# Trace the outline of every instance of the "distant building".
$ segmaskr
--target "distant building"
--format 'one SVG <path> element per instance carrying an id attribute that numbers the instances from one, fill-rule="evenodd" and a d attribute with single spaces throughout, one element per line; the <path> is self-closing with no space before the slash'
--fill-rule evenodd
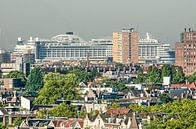
<path id="1" fill-rule="evenodd" d="M 39 40 L 38 38 L 33 39 L 31 36 L 30 38 L 27 42 L 27 43 L 19 37 L 17 41 L 17 45 L 15 46 L 14 50 L 11 54 L 11 61 L 14 62 L 15 62 L 17 57 L 21 57 L 25 54 L 32 53 L 34 53 L 35 49 L 35 42 Z"/>
<path id="2" fill-rule="evenodd" d="M 18 57 L 17 56 L 16 61 L 17 70 L 24 73 L 25 77 L 29 77 L 28 76 L 30 73 L 30 63 L 25 62 L 25 58 L 23 57 Z"/>
<path id="3" fill-rule="evenodd" d="M 9 63 L 11 61 L 10 58 L 10 53 L 6 52 L 2 52 L 4 53 L 0 53 L 0 63 Z"/>
<path id="4" fill-rule="evenodd" d="M 132 112 L 132 110 L 124 108 L 117 108 L 115 109 L 110 109 L 103 113 L 97 114 L 93 117 L 89 116 L 91 115 L 86 115 L 86 117 L 84 119 L 84 128 L 97 129 L 139 129 L 138 124 L 139 124 L 139 120 L 138 122 L 134 112 Z"/>
<path id="5" fill-rule="evenodd" d="M 1 66 L 2 76 L 6 76 L 6 75 L 10 73 L 8 72 L 15 71 L 18 69 L 16 64 L 14 63 L 2 63 Z"/>
<path id="6" fill-rule="evenodd" d="M 124 29 L 120 32 L 113 32 L 113 61 L 118 63 L 127 64 L 134 63 L 138 63 L 138 50 L 139 36 L 138 32 L 135 32 L 133 28 L 129 29 Z"/>
<path id="7" fill-rule="evenodd" d="M 84 61 L 88 60 L 101 61 L 105 61 L 110 57 L 112 57 L 111 53 L 112 49 L 111 51 L 112 42 L 110 43 L 102 43 L 102 44 L 98 42 L 96 43 L 87 43 L 89 42 L 83 43 L 68 43 L 53 41 L 40 41 L 36 42 L 36 52 L 35 50 L 36 56 L 36 61 L 40 62 L 49 61 Z"/>
<path id="8" fill-rule="evenodd" d="M 196 82 L 194 82 L 190 84 L 173 84 L 169 87 L 172 89 L 191 89 L 196 90 Z"/>
<path id="9" fill-rule="evenodd" d="M 21 107 L 30 111 L 31 110 L 33 106 L 33 102 L 35 99 L 35 97 L 27 97 L 21 96 L 21 102 L 20 100 L 21 104 Z"/>
<path id="10" fill-rule="evenodd" d="M 22 79 L 14 78 L 5 78 L 4 81 L 4 87 L 5 89 L 9 89 L 20 88 L 24 86 L 24 85 L 21 80 Z"/>
<path id="11" fill-rule="evenodd" d="M 22 58 L 23 56 L 23 62 L 26 63 L 34 64 L 35 62 L 35 54 L 31 53 L 25 53 L 27 54 L 23 54 Z"/>
<path id="12" fill-rule="evenodd" d="M 24 73 L 26 77 L 30 74 L 30 65 L 29 63 L 25 63 L 23 62 L 23 58 L 21 57 L 17 57 L 16 59 L 16 63 L 2 63 L 0 69 L 1 67 L 2 75 L 2 76 L 6 76 L 6 75 L 10 73 L 8 72 L 15 71 L 19 71 Z"/>
<path id="13" fill-rule="evenodd" d="M 33 59 L 33 55 L 27 55 L 30 53 L 35 55 L 35 61 L 38 62 L 48 62 L 69 61 L 84 61 L 88 60 L 97 61 L 106 61 L 111 60 L 112 56 L 112 40 L 108 39 L 94 39 L 90 41 L 85 41 L 76 35 L 75 36 L 73 32 L 68 32 L 65 34 L 63 34 L 55 36 L 50 39 L 45 40 L 41 40 L 37 38 L 28 40 L 27 43 L 21 41 L 23 40 L 19 39 L 18 43 L 19 42 L 16 46 L 13 53 L 12 54 L 12 60 L 16 62 L 16 57 L 18 57 L 22 56 L 32 63 Z"/>
<path id="14" fill-rule="evenodd" d="M 4 52 L 6 51 L 0 48 L 0 54 L 2 53 L 6 53 Z"/>
<path id="15" fill-rule="evenodd" d="M 139 49 L 138 53 L 139 57 L 139 63 L 142 64 L 157 64 L 161 63 L 166 64 L 174 64 L 174 55 L 175 57 L 174 51 L 171 50 L 171 48 L 170 44 L 164 44 L 155 39 L 152 39 L 148 33 L 146 34 L 146 39 L 140 39 L 139 44 Z"/>
<path id="16" fill-rule="evenodd" d="M 181 34 L 181 41 L 180 43 L 176 43 L 175 50 L 175 64 L 176 66 L 180 66 L 182 67 L 185 74 L 188 75 L 192 74 L 196 72 L 196 31 L 194 31 L 189 28 L 189 30 L 188 31 L 185 27 L 185 31 Z"/>

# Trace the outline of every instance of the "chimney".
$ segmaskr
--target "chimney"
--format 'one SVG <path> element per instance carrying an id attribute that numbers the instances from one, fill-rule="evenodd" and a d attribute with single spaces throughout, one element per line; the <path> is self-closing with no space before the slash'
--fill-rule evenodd
<path id="1" fill-rule="evenodd" d="M 186 85 L 190 84 L 189 83 L 187 79 L 186 80 Z"/>
<path id="2" fill-rule="evenodd" d="M 181 99 L 185 98 L 184 97 L 182 92 L 181 95 Z"/>
<path id="3" fill-rule="evenodd" d="M 147 116 L 147 123 L 150 124 L 150 120 L 151 120 L 149 113 Z"/>

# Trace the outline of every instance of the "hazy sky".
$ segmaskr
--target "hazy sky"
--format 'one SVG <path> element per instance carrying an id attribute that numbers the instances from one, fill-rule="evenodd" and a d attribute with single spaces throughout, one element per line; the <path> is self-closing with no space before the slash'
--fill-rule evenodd
<path id="1" fill-rule="evenodd" d="M 0 48 L 14 48 L 17 37 L 21 37 L 27 39 L 31 36 L 37 36 L 41 38 L 49 38 L 55 35 L 64 33 L 67 31 L 74 31 L 81 37 L 85 39 L 98 38 L 112 36 L 112 32 L 121 30 L 123 28 L 129 28 L 133 27 L 143 35 L 144 33 L 149 32 L 158 39 L 164 42 L 173 44 L 179 40 L 179 36 L 185 27 L 190 27 L 196 30 L 196 0 L 0 0 Z"/>

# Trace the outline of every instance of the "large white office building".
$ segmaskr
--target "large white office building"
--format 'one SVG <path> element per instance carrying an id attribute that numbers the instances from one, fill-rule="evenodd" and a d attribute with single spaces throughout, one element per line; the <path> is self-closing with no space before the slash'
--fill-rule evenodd
<path id="1" fill-rule="evenodd" d="M 155 39 L 151 38 L 149 34 L 147 32 L 146 37 L 147 38 L 141 39 L 140 38 L 139 44 L 139 48 L 138 55 L 139 55 L 138 59 L 140 64 L 158 64 L 162 63 L 169 64 L 174 64 L 174 52 L 175 51 L 171 50 L 170 44 L 166 44 L 162 43 Z"/>
<path id="2" fill-rule="evenodd" d="M 22 42 L 21 38 L 14 51 L 15 54 L 23 54 L 29 52 L 34 53 L 35 55 L 35 60 L 38 62 L 46 62 L 67 61 L 79 61 L 90 60 L 101 61 L 105 61 L 111 58 L 112 58 L 112 40 L 110 39 L 93 39 L 90 41 L 85 41 L 81 38 L 73 34 L 73 32 L 67 32 L 66 34 L 58 35 L 53 37 L 49 40 L 41 40 L 37 38 L 33 39 L 32 38 L 26 43 L 22 43 Z"/>

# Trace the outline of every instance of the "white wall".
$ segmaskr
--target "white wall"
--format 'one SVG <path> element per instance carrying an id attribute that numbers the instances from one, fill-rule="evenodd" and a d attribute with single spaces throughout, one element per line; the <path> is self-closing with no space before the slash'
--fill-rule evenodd
<path id="1" fill-rule="evenodd" d="M 22 96 L 21 97 L 21 107 L 25 109 L 30 110 L 31 106 L 30 108 L 30 100 L 29 100 L 26 98 Z"/>

